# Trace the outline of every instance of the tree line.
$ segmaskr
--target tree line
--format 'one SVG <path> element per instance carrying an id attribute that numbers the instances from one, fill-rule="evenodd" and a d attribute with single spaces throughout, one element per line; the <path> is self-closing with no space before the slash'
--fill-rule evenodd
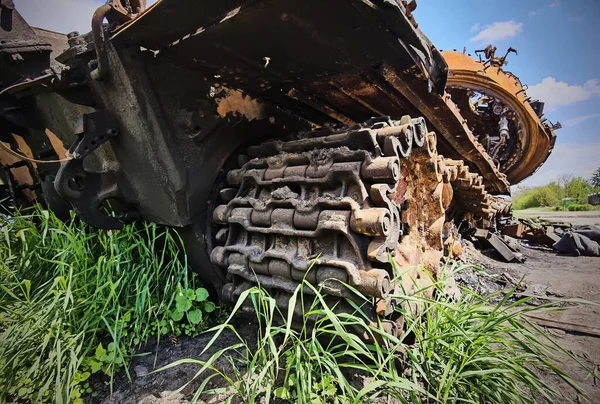
<path id="1" fill-rule="evenodd" d="M 566 197 L 572 199 L 575 204 L 584 205 L 588 205 L 588 194 L 600 193 L 600 168 L 598 168 L 589 180 L 569 174 L 564 174 L 557 179 L 544 186 L 522 188 L 513 194 L 513 208 L 516 210 L 540 207 L 550 207 L 559 208 L 563 207 L 563 201 Z"/>

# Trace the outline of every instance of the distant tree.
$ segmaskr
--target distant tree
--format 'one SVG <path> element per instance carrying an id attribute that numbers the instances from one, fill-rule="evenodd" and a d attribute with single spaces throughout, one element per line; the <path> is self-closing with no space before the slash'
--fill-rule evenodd
<path id="1" fill-rule="evenodd" d="M 563 189 L 555 182 L 548 183 L 549 184 L 532 188 L 521 188 L 513 195 L 513 206 L 515 210 L 526 209 L 531 208 L 548 206 L 552 207 L 557 206 L 562 206 L 562 201 Z"/>
<path id="2" fill-rule="evenodd" d="M 540 207 L 550 207 L 563 206 L 563 198 L 572 198 L 576 204 L 585 204 L 590 193 L 595 192 L 591 182 L 581 177 L 576 177 L 571 174 L 563 174 L 553 181 L 545 185 L 531 188 L 527 187 L 518 188 L 513 195 L 513 208 L 516 210 Z"/>
<path id="3" fill-rule="evenodd" d="M 569 184 L 574 178 L 575 177 L 571 174 L 566 173 L 561 175 L 560 175 L 557 180 L 558 185 L 561 189 L 560 198 L 566 198 L 570 197 L 567 192 L 567 184 Z"/>
<path id="4" fill-rule="evenodd" d="M 582 204 L 587 203 L 587 199 L 588 195 L 592 191 L 592 187 L 590 183 L 585 179 L 581 177 L 574 177 L 569 182 L 565 184 L 565 193 L 566 197 L 573 198 L 577 203 Z"/>
<path id="5" fill-rule="evenodd" d="M 593 187 L 596 188 L 600 188 L 600 166 L 598 169 L 593 172 L 592 177 L 590 181 Z"/>

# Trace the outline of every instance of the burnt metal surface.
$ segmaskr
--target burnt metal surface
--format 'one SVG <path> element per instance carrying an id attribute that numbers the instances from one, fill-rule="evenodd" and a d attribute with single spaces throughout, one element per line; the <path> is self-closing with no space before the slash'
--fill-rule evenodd
<path id="1" fill-rule="evenodd" d="M 554 128 L 559 126 L 550 124 L 543 116 L 543 102 L 534 101 L 527 97 L 526 88 L 515 75 L 502 69 L 507 57 L 495 58 L 493 51 L 488 49 L 486 61 L 478 61 L 465 54 L 454 52 L 444 52 L 444 56 L 450 66 L 447 90 L 460 112 L 486 152 L 506 175 L 508 180 L 512 184 L 518 183 L 532 174 L 543 164 L 552 151 L 556 138 Z"/>
<path id="2" fill-rule="evenodd" d="M 59 196 L 69 201 L 77 214 L 85 221 L 95 227 L 107 229 L 121 229 L 122 225 L 118 218 L 109 215 L 105 210 L 110 208 L 104 204 L 109 200 L 122 201 L 126 199 L 118 187 L 117 178 L 117 170 L 107 169 L 97 172 L 90 171 L 84 167 L 84 159 L 110 139 L 115 137 L 119 134 L 115 123 L 103 110 L 93 113 L 81 115 L 74 125 L 75 134 L 79 137 L 69 149 L 70 159 L 62 164 L 54 181 L 54 185 Z"/>
<path id="3" fill-rule="evenodd" d="M 489 87 L 467 76 L 465 88 L 456 68 L 448 75 L 448 62 L 419 29 L 412 14 L 415 2 L 380 0 L 249 0 L 202 1 L 162 0 L 145 11 L 143 1 L 110 1 L 95 13 L 92 33 L 68 33 L 68 47 L 56 51 L 56 62 L 39 65 L 34 73 L 24 68 L 16 82 L 0 88 L 1 118 L 11 126 L 4 125 L 0 134 L 17 151 L 46 142 L 45 131 L 50 129 L 69 148 L 71 159 L 47 170 L 19 159 L 3 164 L 11 174 L 27 169 L 27 183 L 56 203 L 66 199 L 83 220 L 99 228 L 119 228 L 126 217 L 108 214 L 108 203 L 127 216 L 136 213 L 144 220 L 178 228 L 189 260 L 202 282 L 224 300 L 232 301 L 244 290 L 259 282 L 273 291 L 278 303 L 285 308 L 286 298 L 305 277 L 311 284 L 324 286 L 332 298 L 341 302 L 350 295 L 344 282 L 369 297 L 371 319 L 383 318 L 389 332 L 400 333 L 402 321 L 389 316 L 398 302 L 389 299 L 390 292 L 409 294 L 429 285 L 438 275 L 440 258 L 453 249 L 458 225 L 466 222 L 470 227 L 494 229 L 498 217 L 510 213 L 510 202 L 492 195 L 509 192 L 509 185 L 529 174 L 548 154 L 553 144 L 552 132 L 538 119 L 544 105 L 528 103 L 501 79 L 519 81 L 508 73 L 498 73 L 506 58 L 491 56 L 488 65 L 477 67 L 510 94 L 487 93 Z M 472 98 L 464 89 L 495 100 L 468 111 Z M 513 118 L 536 128 L 518 136 L 519 128 Z M 403 275 L 394 282 L 390 254 Z M 485 145 L 484 134 L 496 130 L 498 138 Z M 494 113 L 496 99 L 511 107 Z M 45 152 L 36 146 L 30 155 L 37 157 Z"/>
<path id="4" fill-rule="evenodd" d="M 411 159 L 411 150 L 425 147 L 427 128 L 422 118 L 413 119 L 407 116 L 400 121 L 392 121 L 388 118 L 378 119 L 342 131 L 322 130 L 308 133 L 300 139 L 286 142 L 272 141 L 248 148 L 247 154 L 240 156 L 241 168 L 228 171 L 227 186 L 218 191 L 220 203 L 213 212 L 215 246 L 211 254 L 212 263 L 226 270 L 229 282 L 224 285 L 222 295 L 233 302 L 248 285 L 259 283 L 264 287 L 292 294 L 304 278 L 333 296 L 350 298 L 354 295 L 347 288 L 347 284 L 373 300 L 375 311 L 382 317 L 392 313 L 397 302 L 387 298 L 390 292 L 402 293 L 401 283 L 391 283 L 395 276 L 389 258 L 395 255 L 402 239 L 410 230 L 403 220 L 408 204 L 394 199 L 407 178 L 402 174 L 405 161 Z M 409 279 L 412 274 L 405 274 L 403 281 L 408 285 L 420 284 L 417 278 Z"/>
<path id="5" fill-rule="evenodd" d="M 189 15 L 182 13 L 188 7 L 197 7 L 189 2 L 162 2 L 116 35 L 112 40 L 138 44 L 158 52 L 156 56 L 203 72 L 255 96 L 283 106 L 320 125 L 330 122 L 354 124 L 375 116 L 388 115 L 398 119 L 405 114 L 422 115 L 440 135 L 440 151 L 451 157 L 467 159 L 483 175 L 491 192 L 506 192 L 509 184 L 463 122 L 463 118 L 441 96 L 444 91 L 447 66 L 440 54 L 421 32 L 414 28 L 401 5 L 394 5 L 389 2 L 336 1 L 327 3 L 328 9 L 336 11 L 336 19 L 327 18 L 327 13 L 315 14 L 314 9 L 323 7 L 323 3 L 279 1 L 243 3 L 204 3 L 203 18 L 188 22 Z M 150 31 L 157 29 L 157 23 L 169 34 L 150 38 Z M 178 24 L 167 24 L 161 16 L 178 15 Z"/>
<path id="6" fill-rule="evenodd" d="M 82 159 L 95 150 L 110 139 L 118 135 L 116 124 L 104 111 L 99 111 L 80 115 L 74 123 L 74 132 L 79 138 L 74 142 L 69 149 L 69 153 L 73 159 Z"/>
<path id="7" fill-rule="evenodd" d="M 73 159 L 62 164 L 55 181 L 55 186 L 59 195 L 70 202 L 75 212 L 86 222 L 95 227 L 102 229 L 118 229 L 122 228 L 122 224 L 117 218 L 110 216 L 106 213 L 101 212 L 104 202 L 112 198 L 116 199 L 122 196 L 117 186 L 116 173 L 112 170 L 101 173 L 95 173 L 86 170 L 83 165 L 83 159 Z"/>

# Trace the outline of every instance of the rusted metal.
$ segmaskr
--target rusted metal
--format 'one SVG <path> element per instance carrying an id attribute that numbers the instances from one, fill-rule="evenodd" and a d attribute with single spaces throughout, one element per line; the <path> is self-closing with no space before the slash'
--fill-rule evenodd
<path id="1" fill-rule="evenodd" d="M 101 80 L 107 74 L 108 68 L 108 59 L 107 55 L 103 22 L 108 12 L 112 11 L 112 7 L 108 4 L 104 4 L 95 11 L 92 20 L 92 31 L 96 53 L 97 59 L 97 67 L 91 72 L 90 76 L 95 80 Z"/>
<path id="2" fill-rule="evenodd" d="M 31 201 L 36 199 L 36 193 L 28 187 L 33 186 L 34 182 L 28 163 L 20 159 L 3 148 L 0 148 L 0 164 L 3 169 L 3 173 L 2 182 L 10 187 L 9 194 L 10 192 L 12 198 L 15 198 L 14 192 L 14 188 L 20 186 L 27 186 L 27 188 L 23 188 L 22 192 L 27 199 Z M 10 144 L 3 143 L 9 148 Z"/>
<path id="3" fill-rule="evenodd" d="M 551 125 L 542 122 L 540 115 L 534 109 L 520 80 L 511 73 L 503 70 L 506 57 L 498 58 L 494 56 L 495 48 L 490 48 L 486 53 L 487 61 L 478 61 L 462 53 L 456 52 L 444 52 L 443 56 L 448 63 L 450 72 L 447 91 L 452 95 L 452 102 L 457 104 L 461 114 L 471 128 L 475 128 L 475 135 L 481 144 L 488 145 L 490 135 L 498 138 L 495 144 L 485 150 L 497 162 L 511 184 L 518 183 L 529 176 L 546 160 L 553 148 L 556 136 Z M 485 102 L 486 108 L 475 106 L 472 100 L 475 93 Z M 500 121 L 508 118 L 504 131 L 500 129 Z"/>
<path id="4" fill-rule="evenodd" d="M 400 296 L 426 290 L 437 278 L 443 254 L 459 254 L 457 227 L 496 229 L 499 217 L 510 214 L 511 202 L 497 195 L 510 192 L 510 185 L 526 177 L 544 161 L 553 146 L 554 134 L 542 118 L 543 104 L 530 101 L 516 76 L 503 70 L 507 55 L 496 57 L 493 47 L 487 48 L 485 62 L 438 51 L 417 26 L 412 12 L 416 3 L 381 0 L 329 0 L 217 1 L 161 0 L 145 11 L 143 1 L 111 0 L 93 14 L 92 32 L 54 36 L 56 63 L 49 60 L 47 48 L 22 69 L 0 70 L 0 140 L 23 152 L 11 133 L 19 135 L 36 156 L 64 156 L 67 146 L 74 158 L 61 165 L 34 166 L 29 160 L 2 164 L 14 184 L 47 200 L 65 201 L 86 221 L 100 228 L 120 228 L 123 216 L 106 216 L 102 208 L 108 200 L 126 215 L 137 212 L 144 220 L 178 228 L 191 264 L 204 284 L 225 301 L 232 301 L 257 282 L 271 290 L 280 307 L 303 279 L 324 289 L 339 309 L 353 310 L 344 300 L 353 296 L 346 284 L 369 297 L 368 316 L 393 333 L 402 334 L 403 320 L 394 314 Z M 14 163 L 30 173 L 32 181 L 14 179 Z M 393 273 L 390 255 L 402 275 Z M 56 134 L 56 140 L 45 136 L 46 128 Z M 300 316 L 303 306 L 290 308 Z"/>
<path id="5" fill-rule="evenodd" d="M 511 237 L 520 238 L 522 238 L 523 234 L 525 230 L 525 226 L 521 223 L 514 223 L 516 224 L 512 224 L 504 226 L 502 233 Z"/>
<path id="6" fill-rule="evenodd" d="M 401 174 L 401 166 L 420 159 L 419 150 L 435 150 L 432 133 L 428 147 L 423 147 L 427 129 L 422 120 L 405 117 L 398 121 L 381 121 L 349 131 L 331 132 L 324 136 L 306 135 L 305 139 L 280 143 L 267 143 L 247 149 L 250 160 L 227 174 L 228 185 L 218 193 L 225 203 L 215 207 L 212 220 L 220 228 L 216 234 L 227 233 L 227 237 L 215 237 L 216 246 L 211 255 L 214 264 L 226 269 L 232 281 L 224 286 L 224 296 L 244 285 L 258 283 L 290 293 L 305 279 L 324 288 L 331 295 L 352 298 L 345 285 L 354 287 L 366 296 L 376 299 L 376 312 L 391 313 L 398 302 L 386 298 L 391 290 L 401 294 L 402 288 L 414 287 L 419 273 L 403 276 L 401 282 L 391 283 L 395 277 L 389 259 L 389 251 L 395 255 L 405 235 L 412 231 L 414 239 L 420 238 L 423 231 L 431 238 L 435 233 L 440 240 L 436 248 L 441 248 L 441 231 L 430 220 L 431 204 L 420 206 L 421 201 L 412 197 L 407 200 L 397 195 L 401 182 L 409 180 Z M 397 148 L 385 148 L 386 140 L 407 134 L 413 154 L 405 156 Z M 417 223 L 404 223 L 403 210 L 410 206 L 419 210 L 427 207 L 428 213 L 421 213 Z M 423 164 L 420 175 L 439 183 L 434 165 Z M 410 188 L 424 197 L 429 191 L 419 183 Z M 419 254 L 410 264 L 417 266 L 423 263 Z M 445 213 L 439 204 L 434 222 Z M 422 155 L 432 159 L 431 151 L 426 151 Z M 412 143 L 418 137 L 421 146 Z"/>

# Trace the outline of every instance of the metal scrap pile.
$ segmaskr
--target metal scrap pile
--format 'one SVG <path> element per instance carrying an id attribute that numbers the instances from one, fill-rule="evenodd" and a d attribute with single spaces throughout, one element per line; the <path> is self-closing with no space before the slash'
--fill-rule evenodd
<path id="1" fill-rule="evenodd" d="M 594 226 L 581 226 L 573 227 L 570 223 L 564 222 L 557 222 L 535 218 L 516 219 L 503 227 L 502 234 L 507 236 L 516 238 L 526 240 L 534 244 L 546 246 L 552 248 L 558 252 L 578 256 L 582 255 L 587 256 L 600 256 L 600 229 Z"/>
<path id="2" fill-rule="evenodd" d="M 578 226 L 571 231 L 564 233 L 559 241 L 553 245 L 554 249 L 561 253 L 579 256 L 600 256 L 600 228 L 593 226 Z"/>
<path id="3" fill-rule="evenodd" d="M 573 226 L 570 223 L 550 221 L 538 218 L 525 218 L 521 219 L 516 219 L 511 223 L 504 226 L 502 233 L 511 237 L 528 240 L 533 243 L 552 247 L 552 245 L 560 240 L 560 234 Z"/>
<path id="4" fill-rule="evenodd" d="M 524 262 L 525 258 L 520 251 L 520 244 L 512 237 L 505 235 L 500 235 L 495 232 L 492 232 L 488 230 L 481 229 L 477 229 L 473 236 L 477 247 L 484 249 L 493 249 L 507 262 Z"/>

